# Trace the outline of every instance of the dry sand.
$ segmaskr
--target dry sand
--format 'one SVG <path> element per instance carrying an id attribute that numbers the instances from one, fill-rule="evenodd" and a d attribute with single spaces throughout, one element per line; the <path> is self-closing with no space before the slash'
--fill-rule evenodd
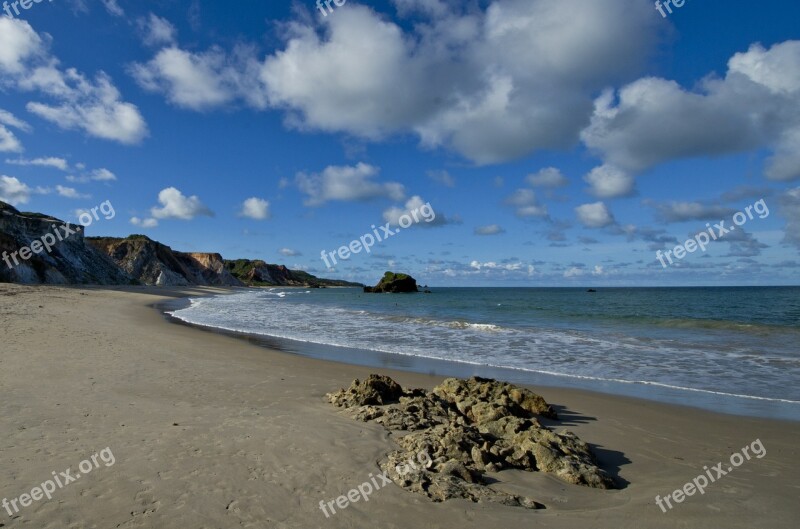
<path id="1" fill-rule="evenodd" d="M 436 504 L 391 484 L 327 519 L 319 508 L 320 500 L 330 501 L 367 480 L 394 442 L 381 426 L 353 421 L 322 400 L 324 395 L 376 370 L 316 360 L 268 350 L 234 338 L 167 322 L 150 304 L 165 298 L 213 291 L 199 290 L 61 288 L 0 285 L 0 500 L 16 498 L 69 466 L 74 474 L 80 462 L 108 446 L 116 462 L 93 471 L 11 517 L 0 509 L 0 527 L 70 528 L 395 528 L 536 527 L 559 528 L 794 528 L 800 516 L 798 423 L 720 415 L 692 409 L 559 388 L 533 388 L 561 409 L 562 424 L 596 447 L 601 465 L 626 484 L 622 490 L 605 491 L 564 484 L 552 476 L 514 471 L 495 473 L 496 488 L 529 496 L 548 506 L 540 511 L 455 500 Z M 763 459 L 753 459 L 664 514 L 654 503 L 655 495 L 667 495 L 718 462 L 728 462 L 730 455 L 759 438 L 768 452 Z M 405 386 L 434 387 L 440 378 L 381 369 Z"/>

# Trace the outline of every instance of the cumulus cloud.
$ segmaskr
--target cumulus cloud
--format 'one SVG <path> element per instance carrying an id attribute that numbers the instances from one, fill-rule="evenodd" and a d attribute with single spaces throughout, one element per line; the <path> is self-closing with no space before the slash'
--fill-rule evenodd
<path id="1" fill-rule="evenodd" d="M 448 220 L 442 212 L 435 211 L 432 206 L 420 197 L 415 195 L 406 202 L 404 207 L 391 207 L 383 212 L 383 220 L 394 226 L 399 226 L 401 217 L 406 216 L 413 222 L 410 226 L 430 227 L 442 226 L 449 223 L 459 223 L 455 221 Z"/>
<path id="2" fill-rule="evenodd" d="M 634 194 L 635 182 L 633 176 L 611 165 L 602 165 L 591 170 L 583 179 L 591 185 L 590 193 L 599 198 L 610 198 L 627 197 Z"/>
<path id="3" fill-rule="evenodd" d="M 245 200 L 242 205 L 239 214 L 240 216 L 256 220 L 263 220 L 271 218 L 270 207 L 270 203 L 266 200 L 256 197 L 252 197 Z"/>
<path id="4" fill-rule="evenodd" d="M 577 207 L 575 210 L 577 217 L 580 223 L 587 228 L 604 228 L 615 224 L 616 222 L 612 214 L 606 205 L 602 202 L 595 202 L 597 203 L 585 204 Z"/>
<path id="5" fill-rule="evenodd" d="M 91 136 L 127 144 L 139 143 L 147 134 L 147 127 L 144 119 L 136 106 L 121 99 L 121 95 L 109 76 L 100 70 L 92 80 L 73 68 L 61 69 L 58 59 L 50 54 L 47 41 L 34 31 L 27 21 L 0 16 L 0 84 L 24 92 L 37 93 L 52 99 L 48 102 L 30 101 L 26 106 L 27 110 L 63 129 L 82 130 Z"/>
<path id="6" fill-rule="evenodd" d="M 252 48 L 238 48 L 230 52 L 217 48 L 195 53 L 170 44 L 147 63 L 134 65 L 133 75 L 144 88 L 162 93 L 175 104 L 200 111 L 240 101 L 255 108 L 270 107 L 284 109 L 289 127 L 346 134 L 375 141 L 393 134 L 415 133 L 424 147 L 453 149 L 476 163 L 494 163 L 524 156 L 536 150 L 572 146 L 591 115 L 593 94 L 610 83 L 631 79 L 643 64 L 661 28 L 653 10 L 637 0 L 598 0 L 588 3 L 581 0 L 494 0 L 484 10 L 436 0 L 397 0 L 400 16 L 413 14 L 421 23 L 401 26 L 366 6 L 354 5 L 336 12 L 336 16 L 300 18 L 288 24 L 284 46 L 260 61 Z"/>
<path id="7" fill-rule="evenodd" d="M 283 248 L 279 250 L 279 253 L 283 256 L 287 257 L 291 257 L 302 256 L 302 253 L 298 251 L 291 249 L 287 248 Z"/>
<path id="8" fill-rule="evenodd" d="M 155 207 L 151 208 L 151 214 L 154 219 L 170 219 L 191 220 L 198 216 L 214 216 L 213 212 L 204 205 L 197 196 L 186 197 L 176 187 L 168 187 L 159 192 L 158 200 L 162 207 Z"/>
<path id="9" fill-rule="evenodd" d="M 769 51 L 759 44 L 753 44 L 747 52 L 738 53 L 729 60 L 727 75 L 722 79 L 710 76 L 704 79 L 695 90 L 687 90 L 674 81 L 652 77 L 642 78 L 621 88 L 618 92 L 608 90 L 597 98 L 591 124 L 582 133 L 583 141 L 609 164 L 629 172 L 641 172 L 666 161 L 703 156 L 717 156 L 761 149 L 773 151 L 764 173 L 772 180 L 785 181 L 800 178 L 800 41 L 788 41 L 774 45 Z"/>
<path id="10" fill-rule="evenodd" d="M 33 191 L 25 184 L 19 180 L 17 178 L 5 175 L 0 175 L 0 201 L 1 201 L 14 205 L 24 204 L 28 202 Z"/>
<path id="11" fill-rule="evenodd" d="M 496 224 L 491 225 L 483 226 L 475 228 L 474 233 L 476 235 L 485 236 L 498 235 L 506 232 L 501 226 Z"/>
<path id="12" fill-rule="evenodd" d="M 535 192 L 529 189 L 517 189 L 513 194 L 506 198 L 505 203 L 515 208 L 517 217 L 548 217 L 548 211 L 546 206 L 540 204 L 537 199 Z"/>
<path id="13" fill-rule="evenodd" d="M 307 197 L 304 203 L 309 206 L 318 206 L 330 201 L 364 201 L 379 198 L 388 198 L 392 200 L 402 200 L 405 195 L 404 186 L 396 182 L 379 183 L 374 180 L 381 170 L 377 167 L 363 163 L 359 163 L 355 166 L 328 166 L 320 173 L 307 174 L 302 172 L 297 174 L 295 180 L 298 187 Z"/>
<path id="14" fill-rule="evenodd" d="M 134 216 L 129 221 L 132 225 L 143 228 L 154 228 L 158 226 L 158 221 L 153 218 L 147 218 L 143 219 Z"/>
<path id="15" fill-rule="evenodd" d="M 13 165 L 24 166 L 31 166 L 48 167 L 58 169 L 62 171 L 69 171 L 69 165 L 66 159 L 55 157 L 39 157 L 41 158 L 29 159 L 20 158 L 18 159 L 6 159 L 5 163 Z"/>
<path id="16" fill-rule="evenodd" d="M 526 182 L 534 187 L 555 188 L 563 187 L 569 184 L 568 179 L 564 176 L 560 170 L 554 167 L 549 167 L 541 170 L 536 173 L 531 174 L 526 177 Z"/>
<path id="17" fill-rule="evenodd" d="M 135 63 L 130 67 L 129 72 L 143 89 L 152 92 L 163 93 L 171 103 L 183 108 L 199 111 L 207 110 L 222 106 L 239 99 L 243 100 L 249 105 L 258 109 L 266 108 L 267 104 L 262 84 L 258 77 L 259 65 L 254 51 L 251 47 L 240 45 L 229 54 L 220 47 L 214 47 L 204 52 L 191 52 L 172 46 L 160 50 L 153 59 L 146 63 Z"/>

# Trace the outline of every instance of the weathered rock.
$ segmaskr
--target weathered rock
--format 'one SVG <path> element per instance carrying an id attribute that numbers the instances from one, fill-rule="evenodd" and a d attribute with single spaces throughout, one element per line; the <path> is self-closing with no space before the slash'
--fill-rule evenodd
<path id="1" fill-rule="evenodd" d="M 351 408 L 358 406 L 387 404 L 398 401 L 403 394 L 402 387 L 389 377 L 385 376 L 372 374 L 363 382 L 356 379 L 347 390 L 344 389 L 327 395 L 329 401 L 333 404 L 339 407 Z"/>
<path id="2" fill-rule="evenodd" d="M 353 418 L 364 421 L 375 421 L 390 430 L 409 432 L 396 440 L 401 449 L 392 453 L 382 466 L 397 484 L 407 489 L 424 494 L 434 501 L 443 501 L 450 498 L 465 498 L 474 501 L 490 501 L 536 509 L 542 506 L 531 499 L 498 492 L 487 487 L 482 476 L 484 472 L 496 472 L 508 468 L 551 473 L 568 483 L 599 488 L 611 488 L 615 485 L 606 473 L 598 467 L 588 445 L 566 430 L 557 434 L 541 424 L 536 415 L 555 417 L 552 407 L 541 397 L 525 389 L 488 379 L 474 378 L 467 380 L 447 379 L 430 393 L 420 390 L 406 392 L 388 377 L 372 375 L 363 383 L 357 380 L 348 389 L 327 395 L 329 400 L 338 406 L 348 407 Z M 425 466 L 404 464 L 420 454 L 427 454 L 431 463 Z"/>
<path id="3" fill-rule="evenodd" d="M 528 414 L 539 415 L 553 419 L 557 419 L 557 415 L 550 405 L 540 396 L 526 389 L 517 387 L 507 383 L 478 377 L 473 377 L 466 380 L 451 378 L 445 380 L 432 391 L 444 399 L 455 403 L 463 413 L 478 422 L 489 421 L 508 415 L 521 416 Z"/>

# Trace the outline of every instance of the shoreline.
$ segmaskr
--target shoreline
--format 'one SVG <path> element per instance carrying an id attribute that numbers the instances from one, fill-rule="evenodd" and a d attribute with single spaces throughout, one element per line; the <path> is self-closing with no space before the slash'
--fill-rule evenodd
<path id="1" fill-rule="evenodd" d="M 547 507 L 540 511 L 455 500 L 436 504 L 391 484 L 366 503 L 356 503 L 327 520 L 319 510 L 318 501 L 338 496 L 364 480 L 393 447 L 393 437 L 380 426 L 354 421 L 324 401 L 322 396 L 372 372 L 389 375 L 405 387 L 433 387 L 442 377 L 319 360 L 267 349 L 238 339 L 170 323 L 152 305 L 169 299 L 224 292 L 220 289 L 91 288 L 0 285 L 0 323 L 4 331 L 0 370 L 0 427 L 7 434 L 2 453 L 7 471 L 0 475 L 0 497 L 14 498 L 47 478 L 52 470 L 70 467 L 106 446 L 112 450 L 117 463 L 81 479 L 81 487 L 66 488 L 50 501 L 37 503 L 17 515 L 39 526 L 83 526 L 170 527 L 175 526 L 362 527 L 377 520 L 385 527 L 435 526 L 447 529 L 491 525 L 508 526 L 650 528 L 696 526 L 789 528 L 800 513 L 796 485 L 798 425 L 793 422 L 724 415 L 695 409 L 564 388 L 532 387 L 557 409 L 561 420 L 547 424 L 557 429 L 566 427 L 592 446 L 602 467 L 623 481 L 623 489 L 607 491 L 568 485 L 550 475 L 506 470 L 491 475 L 498 490 L 532 496 Z M 653 500 L 671 493 L 718 461 L 722 461 L 756 439 L 761 439 L 768 455 L 745 464 L 704 491 L 663 513 Z"/>
<path id="2" fill-rule="evenodd" d="M 154 305 L 170 323 L 190 326 L 200 330 L 237 338 L 270 350 L 348 365 L 378 369 L 391 368 L 399 371 L 445 377 L 467 378 L 471 376 L 482 376 L 529 387 L 570 389 L 595 394 L 629 398 L 649 403 L 660 403 L 733 416 L 763 418 L 800 423 L 800 402 L 676 386 L 646 381 L 631 381 L 555 373 L 539 370 L 526 370 L 420 356 L 345 347 L 233 330 L 186 321 L 169 313 L 189 306 L 189 298 L 172 300 Z M 243 291 L 232 288 L 229 292 L 211 293 L 206 297 Z M 287 287 L 268 287 L 272 289 L 282 289 Z"/>

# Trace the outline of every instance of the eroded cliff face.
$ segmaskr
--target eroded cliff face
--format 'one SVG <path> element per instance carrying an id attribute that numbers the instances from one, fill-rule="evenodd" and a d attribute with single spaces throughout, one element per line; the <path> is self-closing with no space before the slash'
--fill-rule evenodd
<path id="1" fill-rule="evenodd" d="M 68 223 L 53 217 L 30 213 L 22 213 L 8 204 L 0 201 L 0 281 L 31 284 L 128 284 L 132 279 L 104 254 L 85 242 L 83 226 Z"/>
<path id="2" fill-rule="evenodd" d="M 187 253 L 175 251 L 169 247 L 143 236 L 133 236 L 125 239 L 117 238 L 88 238 L 87 242 L 108 256 L 123 270 L 130 276 L 147 285 L 174 286 L 200 285 L 205 286 L 243 286 L 243 283 L 231 275 L 226 269 L 221 255 L 214 253 Z"/>
<path id="3" fill-rule="evenodd" d="M 142 235 L 133 235 L 126 238 L 96 237 L 84 237 L 83 227 L 65 222 L 53 217 L 35 213 L 23 213 L 0 200 L 0 282 L 39 284 L 86 284 L 117 285 L 138 284 L 171 286 L 361 286 L 343 281 L 321 279 L 302 271 L 290 270 L 284 266 L 249 260 L 226 261 L 217 253 L 190 253 L 175 251 L 169 247 Z"/>

